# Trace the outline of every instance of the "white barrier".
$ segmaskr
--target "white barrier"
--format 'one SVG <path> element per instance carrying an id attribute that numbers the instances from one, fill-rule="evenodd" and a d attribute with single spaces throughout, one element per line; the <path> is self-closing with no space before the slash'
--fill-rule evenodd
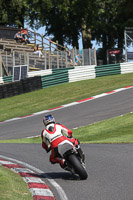
<path id="1" fill-rule="evenodd" d="M 28 72 L 28 77 L 41 76 L 45 75 L 52 74 L 52 69 L 48 69 L 46 70 L 42 70 L 38 71 Z"/>
<path id="2" fill-rule="evenodd" d="M 94 79 L 96 78 L 96 73 L 95 69 L 96 65 L 90 65 L 88 66 L 77 66 L 73 69 L 68 70 L 68 74 L 69 82 L 74 82 L 83 80 Z M 121 73 L 122 74 L 129 73 L 133 73 L 133 62 L 127 62 L 125 63 L 120 63 Z M 52 69 L 47 69 L 49 70 L 42 70 L 38 71 L 28 72 L 28 77 L 40 76 L 52 74 Z"/>
<path id="3" fill-rule="evenodd" d="M 4 83 L 3 78 L 4 77 L 0 77 L 0 84 L 3 84 Z"/>
<path id="4" fill-rule="evenodd" d="M 91 65 L 89 66 L 79 66 L 74 68 L 76 69 L 72 69 L 68 71 L 69 82 L 74 82 L 82 80 L 92 79 L 96 78 L 95 69 L 95 65 Z"/>
<path id="5" fill-rule="evenodd" d="M 120 64 L 121 70 L 121 74 L 129 73 L 133 73 L 133 62 L 125 62 L 127 63 L 122 63 Z"/>

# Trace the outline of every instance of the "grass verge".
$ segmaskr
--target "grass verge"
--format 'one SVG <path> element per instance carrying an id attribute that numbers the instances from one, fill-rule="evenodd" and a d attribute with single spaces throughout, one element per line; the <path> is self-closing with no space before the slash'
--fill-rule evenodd
<path id="1" fill-rule="evenodd" d="M 133 143 L 133 113 L 129 113 L 122 116 L 113 118 L 111 119 L 105 120 L 89 125 L 75 129 L 73 129 L 73 137 L 74 137 L 78 138 L 81 143 Z M 35 137 L 33 138 L 16 139 L 10 140 L 0 140 L 0 143 L 41 143 L 41 137 Z"/>
<path id="2" fill-rule="evenodd" d="M 73 131 L 74 132 L 73 136 L 78 138 L 82 143 L 133 143 L 133 113 L 128 113 L 128 114 L 110 119 L 101 121 L 93 124 L 91 125 L 85 126 Z"/>
<path id="3" fill-rule="evenodd" d="M 9 169 L 2 166 L 0 166 L 0 196 L 0 200 L 33 200 L 32 194 L 30 192 L 28 188 L 28 186 L 18 174 L 16 174 Z"/>

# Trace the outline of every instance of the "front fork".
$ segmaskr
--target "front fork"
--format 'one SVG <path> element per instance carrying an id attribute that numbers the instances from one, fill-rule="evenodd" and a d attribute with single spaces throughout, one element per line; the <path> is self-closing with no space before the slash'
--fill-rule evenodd
<path id="1" fill-rule="evenodd" d="M 78 153 L 80 157 L 82 162 L 85 164 L 85 155 L 83 151 L 80 146 L 81 145 L 76 145 L 75 148 Z"/>

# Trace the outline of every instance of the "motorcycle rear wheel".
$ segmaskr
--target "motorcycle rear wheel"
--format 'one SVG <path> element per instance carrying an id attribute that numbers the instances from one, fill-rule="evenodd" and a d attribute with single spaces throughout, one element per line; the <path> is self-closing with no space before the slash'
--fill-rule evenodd
<path id="1" fill-rule="evenodd" d="M 72 154 L 70 155 L 69 155 L 68 159 L 71 164 L 73 167 L 75 171 L 80 177 L 80 179 L 84 180 L 87 179 L 88 175 L 85 169 L 81 164 L 78 158 L 73 154 Z"/>

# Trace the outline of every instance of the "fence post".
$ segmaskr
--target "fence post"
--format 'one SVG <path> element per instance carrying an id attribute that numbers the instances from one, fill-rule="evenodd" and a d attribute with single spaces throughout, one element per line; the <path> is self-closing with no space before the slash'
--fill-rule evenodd
<path id="1" fill-rule="evenodd" d="M 48 64 L 50 70 L 50 50 L 48 53 Z"/>
<path id="2" fill-rule="evenodd" d="M 28 70 L 29 72 L 29 53 L 27 53 L 27 60 Z"/>
<path id="3" fill-rule="evenodd" d="M 5 65 L 8 72 L 8 61 L 7 54 L 7 50 L 6 52 L 6 64 Z"/>
<path id="4" fill-rule="evenodd" d="M 94 56 L 95 64 L 97 67 L 97 63 L 96 52 L 96 48 L 94 46 Z"/>
<path id="5" fill-rule="evenodd" d="M 13 50 L 13 66 L 15 66 L 15 54 Z"/>
<path id="6" fill-rule="evenodd" d="M 44 68 L 45 66 L 44 70 L 48 69 L 47 68 L 47 54 L 45 50 L 44 53 L 45 64 Z"/>
<path id="7" fill-rule="evenodd" d="M 127 44 L 126 35 L 126 31 L 125 29 L 124 34 L 125 46 L 125 62 L 127 62 L 128 61 L 127 56 Z"/>
<path id="8" fill-rule="evenodd" d="M 89 63 L 91 66 L 91 49 L 89 47 Z"/>
<path id="9" fill-rule="evenodd" d="M 28 64 L 27 63 L 27 53 L 25 51 L 23 55 L 24 55 L 24 65 Z M 23 66 L 23 63 L 22 64 Z"/>
<path id="10" fill-rule="evenodd" d="M 43 35 L 42 33 L 41 37 L 42 45 L 42 50 L 44 50 L 44 44 L 43 39 L 44 41 Z"/>
<path id="11" fill-rule="evenodd" d="M 74 65 L 74 56 L 75 58 L 74 51 L 74 47 L 72 50 L 72 57 L 73 67 Z"/>
<path id="12" fill-rule="evenodd" d="M 68 61 L 67 52 L 65 51 L 66 64 L 66 69 L 68 66 Z M 69 62 L 70 64 L 70 61 Z"/>
<path id="13" fill-rule="evenodd" d="M 82 49 L 82 66 L 84 66 L 84 49 Z"/>
<path id="14" fill-rule="evenodd" d="M 59 52 L 57 50 L 57 68 L 59 68 Z"/>
<path id="15" fill-rule="evenodd" d="M 2 57 L 0 52 L 0 77 L 2 77 Z"/>

